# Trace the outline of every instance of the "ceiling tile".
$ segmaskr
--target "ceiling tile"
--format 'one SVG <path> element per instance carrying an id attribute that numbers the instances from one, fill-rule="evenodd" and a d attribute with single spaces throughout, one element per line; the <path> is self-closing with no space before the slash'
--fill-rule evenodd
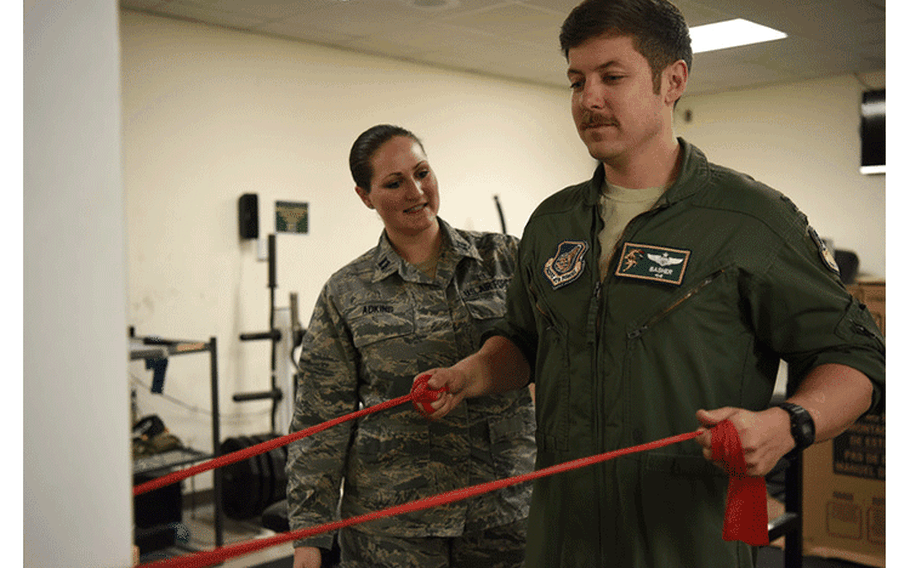
<path id="1" fill-rule="evenodd" d="M 164 15 L 203 22 L 216 25 L 239 28 L 244 28 L 262 23 L 265 18 L 221 10 L 210 7 L 194 4 L 188 4 L 181 1 L 165 3 L 157 8 Z"/>
<path id="2" fill-rule="evenodd" d="M 349 44 L 351 48 L 360 49 L 373 53 L 385 53 L 395 56 L 405 56 L 410 57 L 425 54 L 430 52 L 444 50 L 452 40 L 448 34 L 442 37 L 437 34 L 434 25 L 432 29 L 417 29 L 408 34 L 378 33 L 371 35 L 358 37 Z"/>
<path id="3" fill-rule="evenodd" d="M 741 58 L 746 61 L 792 74 L 798 77 L 808 78 L 841 73 L 869 71 L 868 64 L 861 55 L 832 47 L 820 45 L 816 40 L 794 37 L 777 42 L 770 42 L 742 48 Z M 792 57 L 793 52 L 802 54 L 798 60 Z"/>
<path id="4" fill-rule="evenodd" d="M 741 2 L 735 13 L 742 17 L 780 30 L 791 35 L 798 35 L 827 40 L 836 40 L 838 34 L 848 32 L 855 23 L 878 20 L 884 21 L 881 11 L 862 0 L 832 0 L 794 1 L 762 0 L 764 1 Z"/>
<path id="5" fill-rule="evenodd" d="M 564 19 L 580 2 L 580 0 L 519 0 L 522 4 L 548 10 L 556 14 L 560 14 Z"/>
<path id="6" fill-rule="evenodd" d="M 129 8 L 139 10 L 151 10 L 168 2 L 165 0 L 120 0 L 120 6 L 124 8 Z"/>
<path id="7" fill-rule="evenodd" d="M 307 0 L 303 3 L 299 0 L 178 0 L 182 3 L 201 9 L 207 9 L 220 12 L 229 12 L 245 16 L 271 20 L 279 19 L 303 12 L 315 5 L 330 4 L 337 0 Z"/>
<path id="8" fill-rule="evenodd" d="M 564 16 L 540 8 L 518 4 L 503 4 L 491 8 L 445 18 L 442 21 L 451 26 L 477 31 L 488 35 L 526 43 L 535 46 L 558 50 L 558 34 Z"/>
<path id="9" fill-rule="evenodd" d="M 692 1 L 686 2 L 676 2 L 677 6 L 681 11 L 686 22 L 689 27 L 707 24 L 734 18 L 736 13 L 725 10 L 720 10 L 712 6 L 705 6 L 703 3 Z"/>
<path id="10" fill-rule="evenodd" d="M 564 87 L 564 63 L 558 45 L 558 29 L 578 0 L 121 0 L 121 6 L 159 15 L 192 20 L 239 29 L 433 64 Z M 884 0 L 678 0 L 678 5 L 691 26 L 740 16 L 790 33 L 787 40 L 696 55 L 689 92 L 735 88 L 803 77 L 885 70 Z"/>
<path id="11" fill-rule="evenodd" d="M 444 9 L 423 9 L 435 19 L 448 17 L 472 12 L 485 10 L 492 7 L 513 4 L 519 0 L 400 0 L 408 4 L 415 4 L 424 1 L 437 2 L 446 2 Z"/>
<path id="12" fill-rule="evenodd" d="M 309 9 L 305 12 L 283 19 L 282 23 L 286 26 L 298 25 L 325 31 L 333 31 L 344 35 L 361 37 L 382 34 L 403 34 L 410 33 L 424 24 L 429 19 L 425 13 L 407 6 L 400 0 L 381 0 L 357 1 L 351 0 L 350 2 L 325 4 Z"/>
<path id="13" fill-rule="evenodd" d="M 319 28 L 285 20 L 262 23 L 248 29 L 253 32 L 282 37 L 307 42 L 342 47 L 347 47 L 357 36 L 330 29 Z"/>

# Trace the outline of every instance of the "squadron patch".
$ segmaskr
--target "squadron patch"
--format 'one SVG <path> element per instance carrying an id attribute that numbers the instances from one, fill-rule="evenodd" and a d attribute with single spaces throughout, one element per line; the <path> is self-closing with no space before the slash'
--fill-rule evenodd
<path id="1" fill-rule="evenodd" d="M 675 285 L 681 285 L 691 252 L 691 251 L 675 249 L 664 247 L 638 244 L 626 242 L 623 247 L 619 263 L 616 270 L 616 276 L 648 280 Z"/>
<path id="2" fill-rule="evenodd" d="M 840 275 L 840 271 L 832 252 L 811 226 L 807 226 L 807 231 L 810 237 L 818 249 L 819 255 L 821 259 L 828 269 L 839 275 Z"/>
<path id="3" fill-rule="evenodd" d="M 589 246 L 586 241 L 563 241 L 558 246 L 555 255 L 545 262 L 543 272 L 552 285 L 553 289 L 557 289 L 574 281 L 584 272 L 585 264 L 584 254 Z"/>

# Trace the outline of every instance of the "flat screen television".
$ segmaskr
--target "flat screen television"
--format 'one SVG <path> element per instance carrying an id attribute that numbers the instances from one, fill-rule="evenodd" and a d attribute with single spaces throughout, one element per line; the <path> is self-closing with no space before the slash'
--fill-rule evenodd
<path id="1" fill-rule="evenodd" d="M 861 163 L 860 172 L 864 174 L 885 174 L 885 89 L 864 91 L 861 109 Z"/>

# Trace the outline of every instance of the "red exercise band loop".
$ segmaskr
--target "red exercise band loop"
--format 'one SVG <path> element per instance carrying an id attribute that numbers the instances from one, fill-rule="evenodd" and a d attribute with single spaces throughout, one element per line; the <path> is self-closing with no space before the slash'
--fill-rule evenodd
<path id="1" fill-rule="evenodd" d="M 435 402 L 441 394 L 448 391 L 447 387 L 437 390 L 430 389 L 427 384 L 431 375 L 424 374 L 417 377 L 412 386 L 411 392 L 413 405 L 417 410 L 431 415 L 435 410 L 430 403 Z"/>
<path id="2" fill-rule="evenodd" d="M 139 568 L 200 568 L 213 565 L 233 557 L 251 553 L 266 548 L 378 519 L 426 509 L 451 503 L 524 482 L 607 461 L 621 456 L 659 448 L 695 438 L 700 433 L 696 431 L 662 439 L 637 446 L 617 450 L 566 462 L 524 474 L 454 490 L 408 503 L 318 526 L 279 534 L 269 537 L 234 544 L 208 551 L 154 562 L 140 566 Z"/>
<path id="3" fill-rule="evenodd" d="M 308 428 L 243 449 L 149 481 L 135 486 L 132 493 L 136 496 L 172 484 L 200 473 L 235 463 L 272 450 L 317 433 L 341 423 L 397 406 L 410 400 L 417 406 L 418 402 L 425 405 L 424 409 L 429 413 L 435 412 L 427 403 L 435 401 L 441 393 L 449 389 L 435 390 L 427 388 L 427 382 L 430 375 L 421 375 L 415 381 L 409 394 L 348 414 Z"/>
<path id="4" fill-rule="evenodd" d="M 729 420 L 724 420 L 711 429 L 712 458 L 722 461 L 729 476 L 727 503 L 722 538 L 728 541 L 739 540 L 755 547 L 769 544 L 767 504 L 767 490 L 765 478 L 746 475 L 747 467 L 737 430 Z"/>
<path id="5" fill-rule="evenodd" d="M 213 550 L 144 564 L 139 568 L 201 568 L 224 562 L 225 560 L 281 544 L 377 519 L 426 509 L 447 504 L 520 483 L 610 460 L 621 456 L 654 449 L 696 438 L 700 432 L 695 431 L 632 447 L 574 460 L 524 474 L 451 491 L 390 508 L 313 527 L 221 547 Z M 722 538 L 726 540 L 740 540 L 754 546 L 768 544 L 766 490 L 764 478 L 747 476 L 745 462 L 737 431 L 730 421 L 723 421 L 711 430 L 713 456 L 723 462 L 730 475 L 727 506 Z M 409 394 L 249 448 L 218 458 L 135 487 L 134 496 L 196 474 L 242 460 L 319 432 L 339 423 L 395 406 L 411 400 L 415 405 L 433 402 L 447 389 L 433 390 L 427 388 L 428 375 L 421 375 L 415 382 Z"/>

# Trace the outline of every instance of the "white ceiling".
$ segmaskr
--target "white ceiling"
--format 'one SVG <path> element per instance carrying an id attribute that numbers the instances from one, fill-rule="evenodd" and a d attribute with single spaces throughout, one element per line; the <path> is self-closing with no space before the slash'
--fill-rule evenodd
<path id="1" fill-rule="evenodd" d="M 565 62 L 558 48 L 558 32 L 563 19 L 579 0 L 119 0 L 122 7 L 158 15 L 212 24 L 259 34 L 281 37 L 522 81 L 566 87 Z M 845 74 L 885 70 L 885 0 L 677 0 L 677 4 L 691 26 L 740 17 L 787 32 L 788 39 L 695 55 L 687 93 L 699 94 Z"/>

